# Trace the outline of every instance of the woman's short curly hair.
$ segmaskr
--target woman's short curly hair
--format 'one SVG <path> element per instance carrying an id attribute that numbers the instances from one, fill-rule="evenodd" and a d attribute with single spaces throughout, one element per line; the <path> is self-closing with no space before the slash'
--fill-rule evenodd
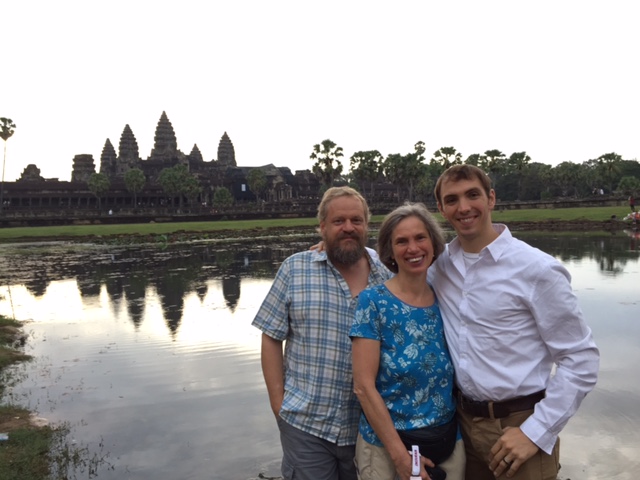
<path id="1" fill-rule="evenodd" d="M 428 210 L 424 204 L 407 202 L 403 205 L 390 212 L 385 218 L 379 230 L 377 248 L 380 259 L 385 266 L 394 273 L 398 273 L 398 268 L 393 259 L 393 253 L 392 242 L 393 232 L 401 221 L 410 217 L 415 217 L 422 221 L 430 237 L 434 250 L 434 256 L 433 261 L 445 250 L 445 238 L 439 223 L 435 218 Z"/>

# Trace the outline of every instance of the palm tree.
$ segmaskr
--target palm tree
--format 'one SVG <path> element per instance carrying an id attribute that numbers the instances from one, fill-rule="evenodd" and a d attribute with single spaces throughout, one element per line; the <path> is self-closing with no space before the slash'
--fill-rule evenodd
<path id="1" fill-rule="evenodd" d="M 87 184 L 88 188 L 96 197 L 98 201 L 98 209 L 101 209 L 101 199 L 104 194 L 109 190 L 110 186 L 110 180 L 106 175 L 98 173 L 93 173 L 89 178 Z"/>
<path id="2" fill-rule="evenodd" d="M 124 175 L 124 179 L 127 190 L 132 193 L 134 197 L 133 208 L 137 208 L 137 194 L 144 186 L 146 182 L 145 176 L 142 170 L 138 168 L 134 168 L 127 171 Z"/>
<path id="3" fill-rule="evenodd" d="M 382 165 L 384 158 L 378 150 L 371 150 L 369 151 L 359 151 L 353 154 L 350 158 L 350 170 L 356 180 L 361 184 L 361 187 L 364 191 L 364 183 L 369 181 L 370 189 L 370 196 L 369 201 L 371 202 L 373 197 L 374 185 L 380 174 Z"/>
<path id="4" fill-rule="evenodd" d="M 613 186 L 619 178 L 620 170 L 620 165 L 622 161 L 622 157 L 618 154 L 614 152 L 604 154 L 597 158 L 598 170 L 600 171 L 604 181 L 607 185 L 609 194 L 613 193 Z"/>
<path id="5" fill-rule="evenodd" d="M 256 198 L 256 202 L 259 203 L 263 194 L 267 188 L 267 179 L 265 173 L 259 168 L 253 168 L 249 173 L 247 177 L 249 188 Z"/>
<path id="6" fill-rule="evenodd" d="M 14 133 L 16 126 L 14 122 L 10 118 L 0 117 L 0 136 L 4 141 L 4 153 L 3 160 L 2 175 L 0 185 L 0 215 L 3 211 L 4 203 L 3 195 L 4 191 L 5 163 L 6 163 L 6 149 L 7 141 Z"/>
<path id="7" fill-rule="evenodd" d="M 328 138 L 319 144 L 314 145 L 312 153 L 309 158 L 317 161 L 313 166 L 312 171 L 321 181 L 327 187 L 332 187 L 334 180 L 341 175 L 343 167 L 339 159 L 343 156 L 343 149 Z"/>
<path id="8" fill-rule="evenodd" d="M 434 153 L 433 158 L 429 161 L 433 168 L 437 168 L 438 174 L 439 175 L 453 165 L 458 165 L 462 163 L 462 154 L 455 149 L 455 147 L 442 147 Z"/>

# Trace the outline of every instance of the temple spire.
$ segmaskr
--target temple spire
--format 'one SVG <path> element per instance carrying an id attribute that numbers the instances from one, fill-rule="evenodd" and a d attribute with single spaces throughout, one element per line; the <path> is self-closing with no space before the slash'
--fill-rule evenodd
<path id="1" fill-rule="evenodd" d="M 119 155 L 114 174 L 115 177 L 122 178 L 128 170 L 138 167 L 140 162 L 138 145 L 135 137 L 129 125 L 126 124 L 120 139 L 119 148 Z"/>
<path id="2" fill-rule="evenodd" d="M 107 138 L 101 154 L 100 161 L 100 168 L 99 172 L 108 177 L 111 181 L 115 178 L 117 170 L 117 155 L 115 149 L 112 144 L 109 138 Z"/>
<path id="3" fill-rule="evenodd" d="M 173 158 L 177 153 L 177 142 L 174 130 L 164 110 L 157 125 L 154 137 L 154 146 L 150 156 L 150 160 L 163 160 Z"/>
<path id="4" fill-rule="evenodd" d="M 73 182 L 87 182 L 92 174 L 95 173 L 95 166 L 93 156 L 89 154 L 79 154 L 74 156 L 73 160 L 73 164 L 71 180 Z"/>
<path id="5" fill-rule="evenodd" d="M 121 161 L 126 161 L 128 162 L 133 161 L 137 162 L 139 159 L 139 150 L 138 146 L 137 141 L 129 125 L 126 124 L 123 131 L 120 139 L 119 148 L 119 157 Z"/>
<path id="6" fill-rule="evenodd" d="M 226 131 L 224 133 L 220 140 L 218 148 L 218 157 L 217 161 L 220 166 L 227 167 L 237 167 L 235 156 L 235 152 L 234 147 Z"/>
<path id="7" fill-rule="evenodd" d="M 203 161 L 203 157 L 196 143 L 194 145 L 191 152 L 189 156 L 190 161 L 193 161 L 198 163 L 202 163 Z"/>

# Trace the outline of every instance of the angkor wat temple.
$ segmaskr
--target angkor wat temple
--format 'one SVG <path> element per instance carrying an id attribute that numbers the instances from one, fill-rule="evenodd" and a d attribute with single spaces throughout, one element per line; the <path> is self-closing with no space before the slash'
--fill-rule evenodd
<path id="1" fill-rule="evenodd" d="M 205 161 L 196 144 L 188 155 L 178 149 L 174 129 L 165 112 L 163 112 L 155 130 L 153 150 L 146 159 L 141 158 L 136 137 L 127 123 L 124 128 L 119 143 L 117 152 L 109 138 L 105 141 L 100 158 L 99 172 L 110 179 L 110 189 L 101 198 L 102 210 L 122 211 L 127 209 L 156 207 L 166 203 L 166 195 L 158 183 L 158 177 L 163 169 L 180 164 L 186 165 L 189 172 L 197 178 L 202 188 L 202 192 L 197 200 L 197 207 L 211 206 L 213 193 L 217 187 L 226 187 L 231 193 L 237 204 L 255 204 L 257 197 L 249 190 L 247 177 L 250 171 L 257 168 L 264 172 L 268 186 L 262 197 L 266 202 L 289 203 L 296 199 L 316 199 L 320 188 L 319 180 L 308 170 L 296 171 L 294 175 L 288 167 L 277 167 L 272 164 L 256 167 L 237 166 L 233 143 L 225 131 L 219 142 L 217 160 Z M 98 203 L 96 197 L 88 189 L 87 182 L 92 174 L 97 173 L 93 154 L 78 154 L 73 159 L 71 181 L 43 178 L 37 165 L 31 164 L 26 167 L 17 181 L 4 183 L 3 200 L 3 213 L 10 216 L 40 210 L 71 210 L 95 208 Z M 133 194 L 127 190 L 124 180 L 125 173 L 132 168 L 140 168 L 145 175 L 146 183 L 142 191 L 136 194 L 138 205 L 134 205 Z"/>

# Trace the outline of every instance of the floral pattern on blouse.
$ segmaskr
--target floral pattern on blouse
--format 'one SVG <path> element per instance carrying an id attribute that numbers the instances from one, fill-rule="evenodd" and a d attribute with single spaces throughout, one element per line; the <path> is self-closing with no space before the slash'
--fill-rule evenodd
<path id="1" fill-rule="evenodd" d="M 455 412 L 455 404 L 452 393 L 454 371 L 444 335 L 442 318 L 437 300 L 431 307 L 416 307 L 406 304 L 391 293 L 384 284 L 366 289 L 360 293 L 350 336 L 372 339 L 380 342 L 380 363 L 375 386 L 385 402 L 397 430 L 412 430 L 424 427 L 444 424 L 452 418 Z M 383 446 L 363 413 L 359 423 L 359 431 L 367 442 L 379 446 Z"/>

